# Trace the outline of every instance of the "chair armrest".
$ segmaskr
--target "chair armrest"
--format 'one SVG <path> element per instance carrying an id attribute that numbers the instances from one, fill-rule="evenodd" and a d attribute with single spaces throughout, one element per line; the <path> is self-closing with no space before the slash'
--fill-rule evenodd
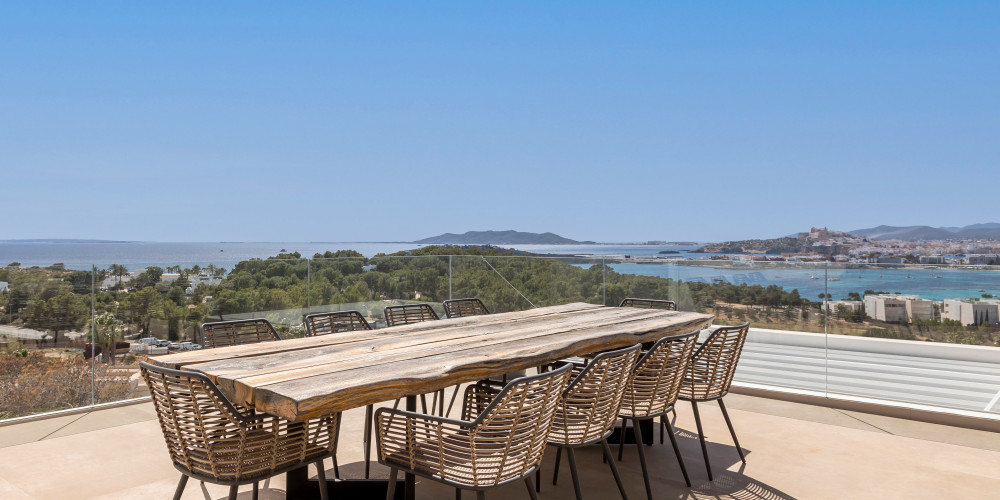
<path id="1" fill-rule="evenodd" d="M 394 467 L 411 470 L 428 470 L 439 471 L 441 463 L 452 463 L 456 460 L 452 455 L 458 450 L 473 450 L 472 434 L 472 423 L 464 421 L 381 407 L 375 414 L 378 459 L 380 463 Z"/>

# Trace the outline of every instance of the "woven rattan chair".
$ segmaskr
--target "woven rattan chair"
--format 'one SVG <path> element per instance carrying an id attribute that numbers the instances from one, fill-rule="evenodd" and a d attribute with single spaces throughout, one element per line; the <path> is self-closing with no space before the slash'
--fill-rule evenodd
<path id="1" fill-rule="evenodd" d="M 305 316 L 306 336 L 309 337 L 343 332 L 372 330 L 371 326 L 357 310 L 330 312 L 313 314 Z M 373 405 L 367 405 L 365 416 L 365 430 L 363 439 L 365 464 L 364 475 L 365 479 L 370 478 L 370 463 Z M 339 479 L 339 468 L 335 454 L 333 460 L 335 477 Z"/>
<path id="2" fill-rule="evenodd" d="M 740 446 L 734 429 L 722 398 L 728 393 L 749 329 L 749 322 L 742 325 L 733 327 L 721 327 L 712 332 L 693 354 L 680 389 L 679 399 L 691 401 L 709 479 L 713 479 L 710 463 L 697 403 L 714 400 L 718 402 L 742 462 L 746 462 L 744 452 Z"/>
<path id="3" fill-rule="evenodd" d="M 240 320 L 206 323 L 200 327 L 204 348 L 224 347 L 233 345 L 250 344 L 268 341 L 282 340 L 269 321 L 265 319 L 250 319 L 246 320 Z"/>
<path id="4" fill-rule="evenodd" d="M 651 500 L 652 496 L 642 436 L 639 420 L 652 420 L 659 416 L 666 426 L 687 487 L 692 486 L 671 425 L 663 416 L 673 408 L 698 338 L 698 331 L 684 335 L 665 337 L 656 342 L 650 350 L 644 353 L 636 365 L 624 397 L 620 414 L 622 418 L 622 439 L 619 445 L 619 460 L 621 460 L 627 421 L 631 419 L 636 439 L 647 497 Z"/>
<path id="5" fill-rule="evenodd" d="M 320 313 L 313 314 L 305 316 L 306 332 L 307 337 L 337 333 L 355 331 L 372 330 L 371 326 L 364 318 L 359 311 L 352 310 L 350 311 L 344 311 Z"/>
<path id="6" fill-rule="evenodd" d="M 431 306 L 427 304 L 405 304 L 407 305 L 389 306 L 384 308 L 384 314 L 386 322 L 389 327 L 416 323 L 434 320 L 439 320 L 438 316 Z"/>
<path id="7" fill-rule="evenodd" d="M 574 448 L 591 444 L 600 443 L 623 499 L 627 500 L 627 496 L 606 438 L 612 433 L 628 383 L 640 353 L 640 344 L 631 347 L 599 354 L 582 369 L 565 390 L 547 443 L 558 448 L 553 473 L 553 485 L 557 482 L 561 452 L 565 447 L 570 466 L 576 499 L 583 500 L 576 463 Z M 540 489 L 540 472 L 538 472 L 539 485 L 535 487 Z"/>
<path id="8" fill-rule="evenodd" d="M 532 499 L 537 500 L 530 474 L 539 467 L 562 391 L 570 375 L 571 366 L 567 365 L 557 370 L 514 380 L 494 396 L 493 387 L 476 385 L 468 386 L 466 401 L 474 403 L 463 406 L 463 419 L 457 420 L 380 407 L 376 413 L 379 462 L 390 467 L 389 487 L 386 499 L 393 499 L 398 472 L 404 470 L 454 487 L 459 498 L 463 489 L 476 491 L 478 500 L 485 497 L 484 490 L 523 479 Z M 482 403 L 493 398 L 478 415 L 472 418 Z"/>
<path id="9" fill-rule="evenodd" d="M 627 298 L 622 300 L 619 307 L 627 307 L 647 309 L 677 310 L 676 302 L 672 301 L 656 299 Z M 660 430 L 660 444 L 663 444 L 664 436 L 667 431 L 666 417 L 661 415 Z M 652 348 L 652 343 L 643 344 L 643 350 L 648 350 Z"/>
<path id="10" fill-rule="evenodd" d="M 405 304 L 407 305 L 389 306 L 384 308 L 384 315 L 388 327 L 402 325 L 412 324 L 427 321 L 439 320 L 439 317 L 430 305 L 426 304 Z M 444 389 L 434 392 L 434 397 L 431 404 L 432 409 L 438 407 L 438 411 L 440 415 L 444 415 Z M 421 400 L 422 410 L 425 414 L 427 410 L 426 396 L 421 394 Z M 399 401 L 397 398 L 393 408 L 398 408 Z"/>
<path id="11" fill-rule="evenodd" d="M 445 300 L 443 304 L 447 318 L 454 318 L 481 315 L 488 315 L 490 312 L 479 298 L 465 298 L 461 299 Z"/>
<path id="12" fill-rule="evenodd" d="M 298 423 L 236 407 L 228 401 L 207 377 L 198 373 L 166 369 L 140 362 L 140 370 L 149 389 L 172 462 L 182 474 L 173 498 L 179 500 L 190 477 L 206 482 L 230 486 L 229 499 L 236 499 L 238 486 L 253 483 L 253 498 L 257 499 L 258 481 L 316 462 L 322 499 L 327 500 L 327 491 L 322 460 L 334 454 L 339 423 L 338 414 Z"/>

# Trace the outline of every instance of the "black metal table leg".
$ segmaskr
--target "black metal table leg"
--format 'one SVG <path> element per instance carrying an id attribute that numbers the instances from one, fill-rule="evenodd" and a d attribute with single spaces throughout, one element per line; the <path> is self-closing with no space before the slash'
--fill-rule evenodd
<path id="1" fill-rule="evenodd" d="M 645 445 L 652 445 L 654 441 L 653 434 L 654 425 L 652 420 L 642 420 L 638 423 L 641 429 L 642 440 Z M 631 426 L 625 429 L 625 443 L 630 444 L 635 444 L 635 433 Z M 607 439 L 610 442 L 620 442 L 622 429 L 619 425 Z"/>
<path id="2" fill-rule="evenodd" d="M 404 500 L 415 500 L 415 475 L 407 471 L 404 476 L 405 492 Z M 416 396 L 411 395 L 406 397 L 406 410 L 412 412 L 416 411 Z"/>

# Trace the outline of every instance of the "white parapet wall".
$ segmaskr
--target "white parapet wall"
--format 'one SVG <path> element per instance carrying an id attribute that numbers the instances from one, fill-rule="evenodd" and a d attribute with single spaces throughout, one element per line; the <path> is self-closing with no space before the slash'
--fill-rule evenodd
<path id="1" fill-rule="evenodd" d="M 928 358 L 986 363 L 997 363 L 1000 367 L 1000 347 L 984 346 L 976 346 L 935 342 L 888 339 L 831 334 L 751 328 L 746 342 L 824 349 Z"/>

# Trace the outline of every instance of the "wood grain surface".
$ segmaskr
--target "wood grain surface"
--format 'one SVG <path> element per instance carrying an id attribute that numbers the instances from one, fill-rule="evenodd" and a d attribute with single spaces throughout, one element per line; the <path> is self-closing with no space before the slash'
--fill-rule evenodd
<path id="1" fill-rule="evenodd" d="M 425 322 L 369 331 L 348 332 L 322 336 L 203 350 L 150 358 L 158 366 L 202 372 L 214 380 L 229 399 L 260 411 L 298 421 L 413 394 L 424 394 L 453 385 L 533 367 L 561 358 L 633 345 L 707 327 L 711 323 L 712 315 L 688 312 L 609 307 L 578 303 L 513 312 Z"/>

